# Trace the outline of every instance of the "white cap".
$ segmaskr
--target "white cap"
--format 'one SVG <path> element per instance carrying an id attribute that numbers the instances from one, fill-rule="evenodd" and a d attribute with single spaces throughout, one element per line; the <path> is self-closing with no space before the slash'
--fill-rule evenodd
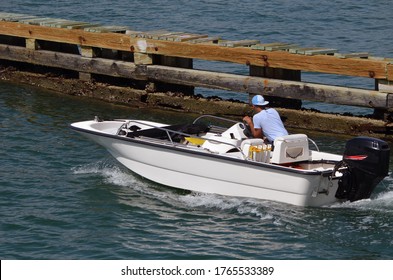
<path id="1" fill-rule="evenodd" d="M 265 101 L 264 97 L 261 95 L 257 95 L 252 98 L 252 104 L 258 106 L 264 106 L 268 104 L 269 102 L 270 101 Z"/>

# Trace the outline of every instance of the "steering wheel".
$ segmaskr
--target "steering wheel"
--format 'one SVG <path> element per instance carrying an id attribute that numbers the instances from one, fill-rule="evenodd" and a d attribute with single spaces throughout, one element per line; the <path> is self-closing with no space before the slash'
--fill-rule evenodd
<path id="1" fill-rule="evenodd" d="M 247 122 L 243 121 L 244 128 L 243 132 L 245 135 L 246 136 L 249 138 L 253 138 L 253 133 L 252 135 L 251 129 Z"/>

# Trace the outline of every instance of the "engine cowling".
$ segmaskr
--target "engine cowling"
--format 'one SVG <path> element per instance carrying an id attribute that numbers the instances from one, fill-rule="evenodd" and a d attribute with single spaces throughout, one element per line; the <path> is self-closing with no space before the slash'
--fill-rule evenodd
<path id="1" fill-rule="evenodd" d="M 338 183 L 338 189 L 335 196 L 340 199 L 345 199 L 350 201 L 354 201 L 369 198 L 377 185 L 387 176 L 389 171 L 390 149 L 388 143 L 379 139 L 368 137 L 357 137 L 347 141 L 342 162 L 347 168 L 344 172 Z"/>

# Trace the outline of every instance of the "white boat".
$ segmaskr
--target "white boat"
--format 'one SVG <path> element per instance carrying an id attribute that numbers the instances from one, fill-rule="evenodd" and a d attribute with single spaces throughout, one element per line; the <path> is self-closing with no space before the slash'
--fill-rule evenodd
<path id="1" fill-rule="evenodd" d="M 364 137 L 357 137 L 348 141 L 343 155 L 321 152 L 305 134 L 294 134 L 275 139 L 273 147 L 265 144 L 262 139 L 248 138 L 249 130 L 243 123 L 206 115 L 198 118 L 189 125 L 173 125 L 141 120 L 122 120 L 102 121 L 98 119 L 73 123 L 71 128 L 106 148 L 115 159 L 134 172 L 150 180 L 171 187 L 197 192 L 218 194 L 228 196 L 245 197 L 282 202 L 300 206 L 321 206 L 343 201 L 352 201 L 369 198 L 378 183 L 388 174 L 390 149 L 387 143 L 379 139 Z M 228 127 L 222 126 L 223 122 L 229 123 Z M 215 122 L 221 122 L 220 126 Z"/>

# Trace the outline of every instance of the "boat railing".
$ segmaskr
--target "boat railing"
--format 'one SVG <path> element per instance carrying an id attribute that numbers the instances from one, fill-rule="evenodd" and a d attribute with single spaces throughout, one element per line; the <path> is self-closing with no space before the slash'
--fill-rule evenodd
<path id="1" fill-rule="evenodd" d="M 318 152 L 320 151 L 318 146 L 315 141 L 309 138 L 308 137 L 308 141 L 312 143 L 315 147 Z"/>
<path id="2" fill-rule="evenodd" d="M 193 121 L 193 124 L 195 124 L 202 119 L 207 118 L 209 118 L 217 120 L 225 121 L 233 123 L 238 123 L 238 121 L 233 120 L 226 118 L 216 116 L 212 115 L 202 115 L 198 117 Z"/>
<path id="3" fill-rule="evenodd" d="M 176 146 L 176 143 L 172 138 L 173 135 L 180 135 L 186 137 L 190 137 L 212 142 L 226 145 L 231 146 L 239 151 L 243 157 L 243 159 L 246 159 L 247 157 L 241 149 L 240 147 L 231 143 L 226 142 L 215 139 L 211 139 L 206 137 L 202 137 L 200 136 L 187 133 L 170 129 L 169 129 L 164 126 L 165 127 L 156 126 L 152 124 L 147 123 L 135 120 L 130 120 L 125 123 L 121 125 L 121 126 L 118 130 L 118 136 L 122 129 L 128 129 L 128 127 L 130 123 L 135 124 L 139 124 L 143 126 L 147 126 L 156 129 L 160 130 L 165 131 L 168 138 L 170 142 L 173 146 Z M 194 121 L 193 124 L 195 124 Z"/>

